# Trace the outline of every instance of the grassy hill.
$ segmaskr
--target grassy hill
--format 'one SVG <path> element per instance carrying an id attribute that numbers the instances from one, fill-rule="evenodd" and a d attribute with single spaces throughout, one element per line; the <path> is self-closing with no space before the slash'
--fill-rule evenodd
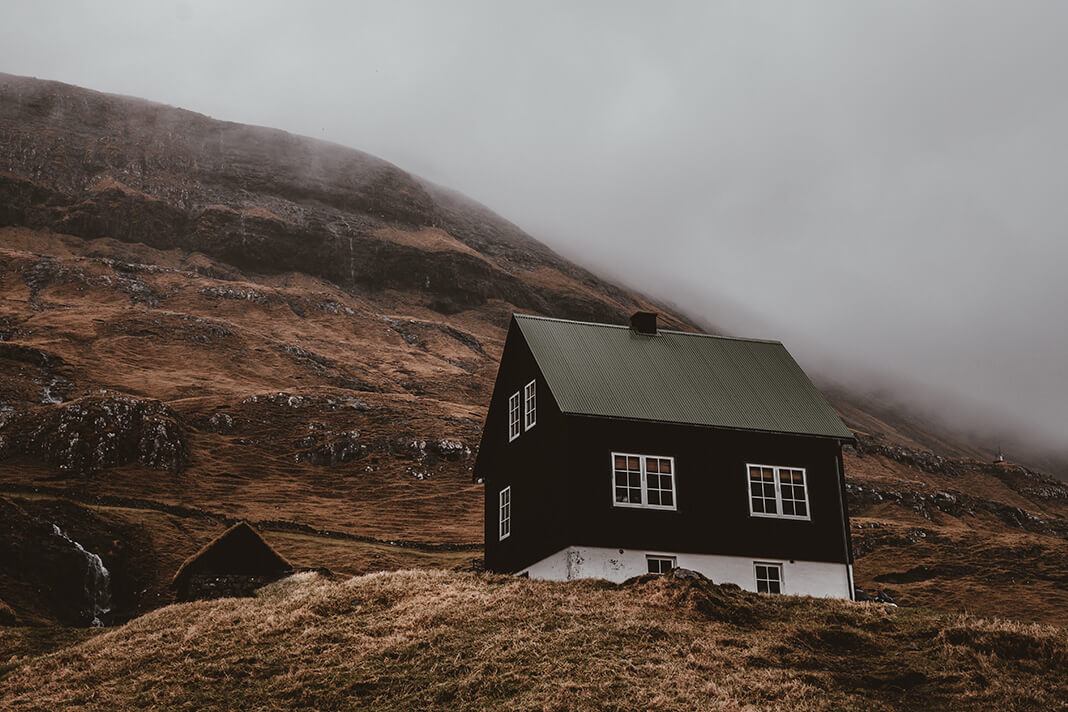
<path id="1" fill-rule="evenodd" d="M 263 589 L 258 598 L 171 605 L 81 643 L 0 673 L 0 700 L 4 709 L 165 710 L 413 709 L 822 710 L 862 709 L 1051 710 L 1068 700 L 1068 633 L 1059 628 L 864 604 L 759 595 L 697 581 L 654 576 L 622 587 L 595 581 L 561 583 L 439 571 L 402 571 L 329 582 L 315 574 L 301 574 Z"/>

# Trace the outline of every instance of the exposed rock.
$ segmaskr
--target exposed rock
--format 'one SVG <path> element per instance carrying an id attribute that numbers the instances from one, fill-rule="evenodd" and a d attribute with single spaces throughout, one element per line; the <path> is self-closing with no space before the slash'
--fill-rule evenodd
<path id="1" fill-rule="evenodd" d="M 933 513 L 939 512 L 956 517 L 974 516 L 980 512 L 994 515 L 1006 523 L 1026 531 L 1053 535 L 1068 539 L 1068 521 L 1061 518 L 1044 519 L 1018 507 L 975 497 L 963 493 L 942 491 L 929 494 L 914 490 L 878 488 L 861 482 L 847 481 L 846 486 L 850 511 L 859 513 L 867 508 L 883 502 L 892 502 L 913 511 L 931 521 Z"/>
<path id="2" fill-rule="evenodd" d="M 929 451 L 909 448 L 887 442 L 880 437 L 875 438 L 858 434 L 855 446 L 847 449 L 860 457 L 871 455 L 881 456 L 922 471 L 954 478 L 970 473 L 980 473 L 992 476 L 1002 481 L 1011 488 L 1026 496 L 1045 501 L 1051 500 L 1068 501 L 1068 485 L 1050 476 L 1019 465 L 1002 462 L 982 462 L 974 460 L 946 458 Z"/>
<path id="3" fill-rule="evenodd" d="M 221 299 L 244 301 L 264 305 L 272 301 L 271 297 L 250 287 L 226 286 L 225 285 L 202 288 L 197 292 L 214 300 L 223 300 Z"/>
<path id="4" fill-rule="evenodd" d="M 671 576 L 676 579 L 686 580 L 705 581 L 711 583 L 711 580 L 704 575 L 697 571 L 681 567 L 677 567 L 671 570 Z"/>
<path id="5" fill-rule="evenodd" d="M 296 462 L 305 462 L 316 465 L 329 465 L 354 461 L 365 457 L 368 451 L 367 447 L 361 440 L 360 432 L 355 430 L 336 433 L 328 433 L 311 435 L 297 441 L 296 446 L 302 449 L 296 453 L 295 458 Z"/>
<path id="6" fill-rule="evenodd" d="M 21 344 L 16 342 L 0 341 L 0 370 L 5 370 L 9 377 L 0 383 L 0 398 L 27 405 L 31 404 L 57 404 L 66 399 L 72 387 L 72 369 L 61 357 L 38 348 Z M 20 380 L 24 385 L 27 380 L 36 386 L 35 392 L 28 390 L 26 386 L 18 387 Z M 20 374 L 23 378 L 13 378 Z"/>
<path id="7" fill-rule="evenodd" d="M 208 428 L 211 432 L 220 433 L 228 433 L 232 431 L 234 426 L 234 419 L 230 414 L 223 412 L 216 412 L 208 420 Z"/>
<path id="8" fill-rule="evenodd" d="M 872 599 L 876 602 L 897 606 L 896 602 L 894 600 L 886 591 L 882 590 L 877 590 Z"/>
<path id="9" fill-rule="evenodd" d="M 176 471 L 185 466 L 186 444 L 176 415 L 169 407 L 160 401 L 113 393 L 105 393 L 84 397 L 58 406 L 37 408 L 27 412 L 17 413 L 0 431 L 0 459 L 18 455 L 27 455 L 39 458 L 57 467 L 64 472 L 87 475 L 112 467 L 138 462 L 154 469 Z"/>

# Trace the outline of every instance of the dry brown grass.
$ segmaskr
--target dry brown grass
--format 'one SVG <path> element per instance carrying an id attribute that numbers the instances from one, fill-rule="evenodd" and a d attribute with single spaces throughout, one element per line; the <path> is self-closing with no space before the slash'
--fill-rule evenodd
<path id="1" fill-rule="evenodd" d="M 1054 709 L 1068 698 L 1068 634 L 1057 628 L 836 601 L 764 596 L 664 578 L 622 587 L 595 581 L 557 583 L 433 571 L 407 571 L 363 576 L 338 583 L 304 573 L 265 588 L 257 599 L 228 599 L 167 607 L 57 653 L 38 657 L 0 678 L 0 705 L 6 710 L 64 709 L 68 710 L 509 709 L 727 710 Z"/>

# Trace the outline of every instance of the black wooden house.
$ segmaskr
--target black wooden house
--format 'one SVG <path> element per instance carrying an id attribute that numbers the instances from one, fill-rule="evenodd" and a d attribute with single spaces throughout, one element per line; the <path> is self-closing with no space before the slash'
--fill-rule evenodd
<path id="1" fill-rule="evenodd" d="M 511 321 L 475 467 L 475 476 L 485 482 L 485 552 L 487 569 L 550 579 L 595 577 L 618 581 L 647 572 L 662 572 L 677 566 L 697 570 L 717 582 L 733 582 L 748 590 L 852 598 L 852 564 L 841 446 L 854 438 L 781 343 L 657 329 L 655 313 L 637 313 L 630 327 L 515 315 Z"/>

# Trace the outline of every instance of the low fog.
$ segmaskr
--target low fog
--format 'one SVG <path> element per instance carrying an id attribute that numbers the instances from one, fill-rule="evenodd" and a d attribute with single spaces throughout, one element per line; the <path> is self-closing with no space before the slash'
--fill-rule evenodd
<path id="1" fill-rule="evenodd" d="M 1068 4 L 1055 2 L 705 2 L 661 4 L 575 3 L 54 3 L 6 2 L 0 30 L 0 69 L 178 105 L 224 119 L 277 127 L 359 148 L 484 203 L 566 256 L 656 298 L 672 303 L 702 324 L 740 335 L 782 339 L 805 366 L 827 380 L 898 397 L 961 427 L 1008 431 L 1068 453 L 1068 245 L 1064 239 L 1068 221 Z"/>

